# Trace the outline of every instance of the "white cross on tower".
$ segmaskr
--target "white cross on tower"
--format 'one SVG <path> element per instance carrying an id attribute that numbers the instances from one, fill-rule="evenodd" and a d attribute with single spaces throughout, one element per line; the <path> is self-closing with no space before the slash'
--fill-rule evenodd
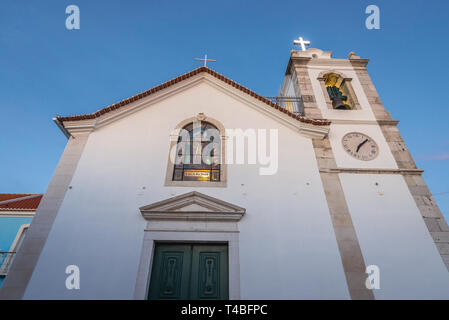
<path id="1" fill-rule="evenodd" d="M 207 61 L 214 62 L 216 62 L 216 60 L 211 59 L 207 59 L 207 54 L 204 55 L 206 56 L 202 59 L 198 58 L 193 59 L 199 61 L 204 61 L 204 66 L 207 67 Z"/>
<path id="2" fill-rule="evenodd" d="M 294 45 L 300 45 L 302 51 L 306 51 L 305 45 L 309 46 L 310 45 L 310 41 L 306 41 L 301 37 L 299 37 L 298 40 L 295 40 L 293 41 Z"/>

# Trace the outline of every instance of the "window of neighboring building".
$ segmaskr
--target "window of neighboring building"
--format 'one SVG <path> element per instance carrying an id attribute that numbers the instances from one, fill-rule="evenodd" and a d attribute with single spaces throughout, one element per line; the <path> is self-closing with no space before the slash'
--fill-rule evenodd
<path id="1" fill-rule="evenodd" d="M 1 257 L 0 266 L 0 275 L 5 276 L 7 275 L 10 267 L 16 254 L 20 248 L 22 244 L 27 231 L 28 231 L 29 225 L 30 224 L 23 224 L 25 225 L 21 225 L 19 230 L 9 250 L 9 252 L 5 252 L 1 254 L 4 255 Z"/>

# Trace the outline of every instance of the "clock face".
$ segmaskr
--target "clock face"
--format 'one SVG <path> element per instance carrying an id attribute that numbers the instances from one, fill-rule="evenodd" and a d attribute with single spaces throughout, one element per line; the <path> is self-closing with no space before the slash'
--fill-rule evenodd
<path id="1" fill-rule="evenodd" d="M 364 134 L 356 132 L 352 132 L 345 135 L 342 140 L 342 144 L 344 149 L 348 154 L 357 159 L 360 160 L 368 161 L 376 158 L 379 152 L 379 149 L 375 141 L 368 136 Z"/>

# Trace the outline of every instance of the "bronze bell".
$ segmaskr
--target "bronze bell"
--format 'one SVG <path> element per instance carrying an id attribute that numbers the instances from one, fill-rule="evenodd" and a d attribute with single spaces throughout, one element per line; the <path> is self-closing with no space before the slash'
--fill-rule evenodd
<path id="1" fill-rule="evenodd" d="M 344 103 L 343 99 L 337 97 L 332 100 L 332 104 L 334 109 L 342 110 L 346 110 L 350 108 L 349 107 L 348 105 Z"/>
<path id="2" fill-rule="evenodd" d="M 328 86 L 327 89 L 329 96 L 332 101 L 332 104 L 334 109 L 345 110 L 350 109 L 348 105 L 343 102 L 347 100 L 347 96 L 344 96 L 337 87 L 333 86 Z"/>

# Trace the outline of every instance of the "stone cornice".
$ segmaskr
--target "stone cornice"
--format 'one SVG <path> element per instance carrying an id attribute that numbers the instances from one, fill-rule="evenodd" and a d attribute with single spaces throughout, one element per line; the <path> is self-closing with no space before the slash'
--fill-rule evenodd
<path id="1" fill-rule="evenodd" d="M 70 135 L 73 135 L 79 133 L 88 133 L 92 132 L 95 128 L 97 123 L 97 119 L 86 119 L 88 120 L 68 121 L 64 121 L 63 124 L 64 127 Z"/>
<path id="2" fill-rule="evenodd" d="M 399 120 L 377 120 L 378 124 L 381 125 L 390 125 L 397 126 L 397 125 L 399 122 Z"/>
<path id="3" fill-rule="evenodd" d="M 313 58 L 309 57 L 299 57 L 291 56 L 289 63 L 289 66 L 293 60 L 297 65 L 305 65 L 309 63 Z"/>
<path id="4" fill-rule="evenodd" d="M 328 169 L 320 169 L 320 172 L 327 173 L 344 173 L 367 174 L 391 174 L 412 175 L 421 175 L 425 171 L 422 169 L 395 169 L 373 168 L 330 168 Z"/>
<path id="5" fill-rule="evenodd" d="M 151 204 L 140 208 L 141 213 L 144 218 L 149 221 L 163 221 L 170 220 L 193 221 L 220 221 L 237 222 L 242 218 L 246 211 L 245 209 L 232 204 L 206 195 L 195 191 L 188 193 Z"/>
<path id="6" fill-rule="evenodd" d="M 395 126 L 400 122 L 397 120 L 385 120 L 365 119 L 356 119 L 358 118 L 352 119 L 348 119 L 334 118 L 330 116 L 329 115 L 328 120 L 333 124 L 350 124 L 377 125 L 381 126 L 382 125 L 391 125 Z M 351 110 L 350 111 L 346 111 L 346 112 L 359 111 L 357 110 Z"/>
<path id="7" fill-rule="evenodd" d="M 358 59 L 353 58 L 349 59 L 349 61 L 353 66 L 355 68 L 365 68 L 368 63 L 369 63 L 369 59 Z"/>
<path id="8" fill-rule="evenodd" d="M 142 212 L 142 216 L 148 221 L 155 220 L 170 220 L 193 221 L 230 221 L 237 222 L 242 218 L 243 214 L 225 213 L 216 213 L 192 212 L 178 212 L 175 211 L 171 212 L 162 212 L 158 213 L 152 212 Z"/>

